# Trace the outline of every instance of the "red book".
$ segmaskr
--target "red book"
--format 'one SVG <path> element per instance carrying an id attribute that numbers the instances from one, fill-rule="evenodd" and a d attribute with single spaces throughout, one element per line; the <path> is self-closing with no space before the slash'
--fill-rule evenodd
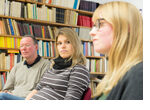
<path id="1" fill-rule="evenodd" d="M 77 25 L 81 26 L 80 25 L 80 19 L 81 15 L 78 15 L 78 18 Z"/>
<path id="2" fill-rule="evenodd" d="M 52 2 L 52 0 L 49 0 L 48 4 L 51 4 Z"/>
<path id="3" fill-rule="evenodd" d="M 14 54 L 12 53 L 10 53 L 10 71 L 14 65 Z"/>
<path id="4" fill-rule="evenodd" d="M 90 27 L 91 27 L 91 18 L 89 17 L 87 17 L 87 26 Z"/>
<path id="5" fill-rule="evenodd" d="M 41 26 L 42 33 L 42 37 L 45 38 L 45 31 L 44 26 Z"/>
<path id="6" fill-rule="evenodd" d="M 88 27 L 87 26 L 87 17 L 86 16 L 82 16 L 82 20 L 83 22 L 82 26 Z"/>
<path id="7" fill-rule="evenodd" d="M 31 35 L 33 35 L 33 32 L 32 27 L 33 26 L 29 25 L 29 30 L 30 28 Z"/>
<path id="8" fill-rule="evenodd" d="M 4 31 L 4 29 L 2 21 L 0 19 L 0 34 L 5 34 Z"/>

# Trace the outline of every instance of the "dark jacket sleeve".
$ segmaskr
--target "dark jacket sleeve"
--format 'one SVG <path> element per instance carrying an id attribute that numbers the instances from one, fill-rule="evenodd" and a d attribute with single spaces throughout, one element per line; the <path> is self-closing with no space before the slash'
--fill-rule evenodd
<path id="1" fill-rule="evenodd" d="M 140 63 L 130 69 L 125 75 L 112 90 L 109 95 L 108 94 L 107 100 L 143 100 L 143 63 Z"/>

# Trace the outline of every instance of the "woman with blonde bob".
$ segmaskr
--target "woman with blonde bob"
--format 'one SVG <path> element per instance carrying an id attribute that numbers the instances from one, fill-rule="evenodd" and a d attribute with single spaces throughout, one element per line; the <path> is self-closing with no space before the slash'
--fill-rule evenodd
<path id="1" fill-rule="evenodd" d="M 86 68 L 85 63 L 86 65 L 86 59 L 82 52 L 81 43 L 78 36 L 77 36 L 76 32 L 69 28 L 61 28 L 58 33 L 56 37 L 56 52 L 57 54 L 55 59 L 51 61 L 51 65 L 49 69 L 45 72 L 42 78 L 35 89 L 26 97 L 26 99 L 39 100 L 77 100 L 81 99 L 84 92 L 88 87 L 89 85 L 89 72 Z"/>
<path id="2" fill-rule="evenodd" d="M 113 1 L 115 2 L 109 2 L 105 4 L 99 6 L 95 11 L 92 18 L 94 25 L 90 33 L 91 37 L 92 37 L 95 51 L 105 54 L 108 56 L 108 70 L 104 77 L 97 87 L 96 89 L 97 93 L 93 96 L 98 98 L 97 99 L 119 100 L 142 100 L 143 98 L 143 22 L 142 17 L 138 9 L 130 3 L 118 1 Z"/>

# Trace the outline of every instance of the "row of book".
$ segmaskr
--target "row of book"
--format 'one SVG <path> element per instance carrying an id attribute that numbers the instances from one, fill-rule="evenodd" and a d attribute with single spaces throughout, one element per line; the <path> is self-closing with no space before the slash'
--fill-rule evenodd
<path id="1" fill-rule="evenodd" d="M 25 18 L 27 18 L 41 20 L 47 21 L 60 23 L 73 25 L 77 25 L 77 23 L 78 13 L 74 11 L 70 10 L 67 10 L 59 8 L 50 8 L 44 5 L 43 5 L 40 7 L 37 6 L 37 4 L 26 3 L 28 4 L 24 6 L 24 11 L 25 9 L 24 14 Z"/>
<path id="2" fill-rule="evenodd" d="M 68 8 L 78 9 L 79 8 L 80 0 L 34 0 L 32 1 L 40 2 L 44 3 L 49 4 L 60 6 Z"/>
<path id="3" fill-rule="evenodd" d="M 105 56 L 101 54 L 100 54 L 95 51 L 94 52 L 94 48 L 93 43 L 89 42 L 82 42 L 83 46 L 83 54 L 86 56 Z"/>
<path id="4" fill-rule="evenodd" d="M 33 0 L 33 1 L 45 3 L 59 6 L 70 8 L 76 9 L 89 11 L 93 11 L 98 7 L 99 3 L 92 0 Z"/>
<path id="5" fill-rule="evenodd" d="M 20 40 L 22 39 L 18 38 L 8 37 L 4 37 L 0 36 L 0 47 L 5 48 L 19 48 L 20 46 Z"/>
<path id="6" fill-rule="evenodd" d="M 0 91 L 1 91 L 5 84 L 7 79 L 7 72 L 0 72 Z"/>
<path id="7" fill-rule="evenodd" d="M 92 21 L 92 17 L 82 15 L 78 15 L 78 19 L 77 24 L 79 26 L 92 27 L 93 25 Z"/>
<path id="8" fill-rule="evenodd" d="M 99 5 L 100 4 L 93 1 L 81 0 L 80 1 L 79 10 L 82 10 L 94 12 L 95 10 Z"/>
<path id="9" fill-rule="evenodd" d="M 55 57 L 56 53 L 55 52 L 55 42 L 51 42 L 39 40 L 38 43 L 38 54 L 45 57 Z M 83 46 L 83 54 L 86 56 L 105 56 L 102 54 L 100 54 L 95 51 L 94 50 L 93 43 L 89 42 L 82 42 Z"/>
<path id="10" fill-rule="evenodd" d="M 24 17 L 26 18 L 35 19 L 47 21 L 56 22 L 56 8 L 48 8 L 47 6 L 43 5 L 40 7 L 36 6 L 38 5 L 36 4 L 27 3 L 27 5 L 24 5 Z"/>
<path id="11" fill-rule="evenodd" d="M 17 35 L 17 36 L 21 35 L 19 34 L 19 30 L 17 24 L 17 22 L 15 20 L 11 19 L 5 19 L 1 18 L 0 21 L 0 34 L 13 35 Z"/>
<path id="12" fill-rule="evenodd" d="M 0 15 L 10 16 L 17 17 L 24 17 L 24 12 L 23 14 L 24 10 L 24 4 L 20 2 L 13 1 L 7 0 L 0 0 Z"/>
<path id="13" fill-rule="evenodd" d="M 58 8 L 56 8 L 56 22 L 59 23 L 67 24 L 72 25 L 77 25 L 78 15 L 78 13 L 74 11 L 70 10 L 66 10 Z"/>
<path id="14" fill-rule="evenodd" d="M 79 8 L 80 0 L 46 0 L 46 4 L 47 3 L 54 5 L 65 7 L 74 9 L 78 9 Z"/>
<path id="15" fill-rule="evenodd" d="M 91 37 L 89 33 L 90 33 L 91 29 L 90 28 L 80 27 L 81 28 L 76 28 L 75 30 L 77 33 L 81 40 L 91 40 Z"/>
<path id="16" fill-rule="evenodd" d="M 38 49 L 37 53 L 41 56 L 46 57 L 55 57 L 56 56 L 55 47 L 55 42 L 51 42 L 39 40 L 38 43 Z"/>
<path id="17" fill-rule="evenodd" d="M 0 1 L 3 8 L 3 11 L 1 8 L 0 15 L 1 15 L 17 17 L 22 18 L 36 19 L 39 20 L 47 21 L 61 23 L 65 24 L 76 25 L 90 27 L 92 26 L 91 21 L 91 17 L 80 15 L 78 17 L 78 13 L 74 11 L 70 10 L 63 9 L 59 8 L 48 7 L 44 5 L 41 6 L 37 6 L 37 4 L 33 4 L 29 3 L 25 4 L 21 2 L 3 0 L 2 1 Z M 72 0 L 68 0 L 70 1 Z M 1 2 L 3 1 L 3 3 Z M 17 7 L 17 11 L 16 9 Z"/>
<path id="18" fill-rule="evenodd" d="M 19 62 L 23 60 L 22 56 L 19 54 L 13 54 L 15 53 L 6 54 L 5 52 L 1 52 L 3 53 L 0 53 L 0 69 L 4 69 L 11 70 L 14 65 Z"/>
<path id="19" fill-rule="evenodd" d="M 24 3 L 13 1 L 4 0 L 0 1 L 0 2 L 2 6 L 0 9 L 1 11 L 0 10 L 0 15 L 10 16 L 17 17 L 33 19 L 42 20 L 46 21 L 62 23 L 67 24 L 71 24 L 76 25 L 77 23 L 78 13 L 74 11 L 62 9 L 60 8 L 50 8 L 44 5 L 40 6 L 36 6 L 38 5 L 36 4 L 27 3 L 26 6 Z M 72 0 L 68 0 L 70 1 Z M 17 7 L 17 11 L 16 9 Z"/>
<path id="20" fill-rule="evenodd" d="M 53 30 L 57 27 L 53 28 L 52 28 L 48 25 L 44 25 L 32 24 L 31 22 L 31 24 L 18 21 L 11 19 L 6 19 L 2 18 L 4 19 L 0 19 L 0 34 L 5 35 L 12 35 L 21 36 L 28 35 L 32 35 L 36 37 L 45 38 L 54 39 L 55 34 L 54 36 L 54 34 L 55 30 Z"/>
<path id="21" fill-rule="evenodd" d="M 96 72 L 105 73 L 107 70 L 107 60 L 103 58 L 99 58 L 101 59 L 87 59 L 86 67 L 87 67 L 90 72 Z"/>
<path id="22" fill-rule="evenodd" d="M 6 54 L 5 52 L 1 52 L 0 55 L 0 69 L 4 69 L 11 70 L 14 65 L 19 62 L 24 60 L 21 55 L 21 54 L 8 53 Z M 99 58 L 101 59 L 87 59 L 87 63 L 86 65 L 89 70 L 89 71 L 94 72 L 102 72 L 102 73 L 106 72 L 107 69 L 106 68 L 107 64 L 106 66 L 107 63 L 105 59 L 103 58 Z M 41 48 L 38 50 L 38 54 L 41 56 L 46 57 L 55 57 L 55 53 L 53 49 L 48 49 L 50 50 L 46 49 L 45 51 L 45 45 L 46 47 L 49 43 L 50 44 L 52 43 L 45 42 L 41 44 L 43 44 L 42 49 Z M 52 56 L 49 56 L 50 55 Z"/>
<path id="23" fill-rule="evenodd" d="M 39 49 L 38 51 L 39 55 L 49 57 L 54 57 L 55 55 L 55 50 L 54 52 L 55 48 L 55 42 L 50 41 L 50 42 L 48 41 L 38 40 L 38 45 Z M 20 42 L 21 38 L 8 37 L 4 37 L 0 36 L 0 47 L 5 48 L 15 48 L 19 49 L 20 47 Z M 82 41 L 83 49 L 83 54 L 86 56 L 100 56 L 102 55 L 94 51 L 93 43 L 92 42 Z"/>

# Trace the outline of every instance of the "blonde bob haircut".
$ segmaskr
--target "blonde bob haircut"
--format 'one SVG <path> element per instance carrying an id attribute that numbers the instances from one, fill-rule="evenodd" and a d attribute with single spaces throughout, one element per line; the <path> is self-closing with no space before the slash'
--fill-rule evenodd
<path id="1" fill-rule="evenodd" d="M 56 35 L 56 39 L 55 37 L 56 43 L 56 59 L 59 55 L 57 48 L 57 42 L 59 35 L 63 35 L 64 36 L 69 40 L 73 47 L 73 51 L 72 56 L 68 59 L 71 60 L 72 58 L 72 63 L 71 67 L 72 67 L 78 64 L 85 65 L 86 65 L 86 59 L 84 55 L 83 54 L 82 49 L 82 45 L 80 40 L 77 34 L 73 29 L 69 28 L 63 28 L 59 29 Z"/>
<path id="2" fill-rule="evenodd" d="M 95 11 L 93 15 L 92 20 L 94 22 L 101 17 L 100 14 L 101 12 L 102 17 L 113 26 L 113 41 L 112 46 L 108 54 L 108 70 L 105 76 L 102 81 L 97 87 L 97 93 L 93 96 L 100 96 L 102 93 L 107 94 L 111 91 L 113 87 L 117 85 L 118 81 L 122 78 L 129 69 L 138 63 L 143 61 L 143 20 L 141 15 L 138 9 L 133 5 L 129 3 L 120 1 L 112 1 L 114 2 L 109 2 L 105 4 L 99 6 Z"/>

